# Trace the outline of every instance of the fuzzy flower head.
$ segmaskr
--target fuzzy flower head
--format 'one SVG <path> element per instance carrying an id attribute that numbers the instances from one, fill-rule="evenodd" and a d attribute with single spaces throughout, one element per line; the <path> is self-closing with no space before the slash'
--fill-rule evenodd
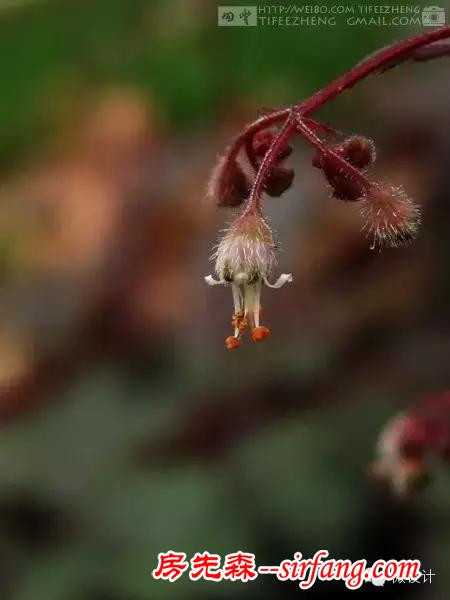
<path id="1" fill-rule="evenodd" d="M 231 349 L 238 347 L 243 333 L 250 327 L 253 341 L 260 341 L 266 338 L 270 332 L 268 328 L 260 325 L 259 321 L 261 312 L 260 299 L 263 284 L 273 288 L 279 288 L 287 282 L 291 282 L 293 277 L 289 274 L 282 274 L 274 284 L 270 284 L 268 279 L 276 263 L 276 247 L 270 227 L 260 213 L 242 214 L 230 227 L 219 242 L 212 258 L 215 260 L 215 270 L 218 280 L 211 275 L 204 278 L 209 285 L 231 285 L 234 305 L 234 312 L 232 318 L 232 325 L 234 329 L 234 335 L 227 338 L 225 342 L 227 347 Z"/>
<path id="2" fill-rule="evenodd" d="M 361 203 L 361 212 L 365 222 L 363 227 L 373 239 L 371 248 L 386 246 L 396 247 L 412 241 L 415 237 L 420 223 L 420 212 L 418 208 L 401 187 L 389 186 L 376 186 L 369 190 Z"/>

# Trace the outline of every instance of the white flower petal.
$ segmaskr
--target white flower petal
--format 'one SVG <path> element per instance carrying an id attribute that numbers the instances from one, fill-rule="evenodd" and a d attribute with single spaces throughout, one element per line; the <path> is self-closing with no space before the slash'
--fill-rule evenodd
<path id="1" fill-rule="evenodd" d="M 221 280 L 213 279 L 215 278 L 211 275 L 207 275 L 209 276 L 205 276 L 204 278 L 207 284 L 211 286 L 220 285 L 225 285 L 226 283 L 226 281 L 222 279 Z"/>
<path id="2" fill-rule="evenodd" d="M 264 278 L 264 282 L 268 287 L 278 289 L 282 287 L 285 283 L 292 282 L 293 280 L 292 274 L 288 274 L 282 273 L 279 277 L 275 283 L 271 284 L 268 282 L 267 278 Z"/>

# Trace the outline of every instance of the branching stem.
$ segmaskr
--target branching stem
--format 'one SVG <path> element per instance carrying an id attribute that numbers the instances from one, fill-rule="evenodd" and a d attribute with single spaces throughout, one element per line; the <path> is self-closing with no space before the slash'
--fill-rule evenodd
<path id="1" fill-rule="evenodd" d="M 365 189 L 373 184 L 361 171 L 354 167 L 331 149 L 316 135 L 315 131 L 322 131 L 327 134 L 333 134 L 334 130 L 308 117 L 315 111 L 369 75 L 413 56 L 416 51 L 438 41 L 450 38 L 450 26 L 445 26 L 426 33 L 420 34 L 392 45 L 368 57 L 343 75 L 330 83 L 307 99 L 290 108 L 275 111 L 259 118 L 248 126 L 244 130 L 234 141 L 228 151 L 227 160 L 234 161 L 242 146 L 245 146 L 249 161 L 257 172 L 250 195 L 242 216 L 260 210 L 260 201 L 265 182 L 275 161 L 281 152 L 287 147 L 291 135 L 296 131 L 313 147 L 325 157 L 331 157 L 342 169 L 343 174 L 356 181 Z M 253 152 L 252 141 L 255 133 L 272 125 L 284 122 L 271 144 L 259 167 Z M 442 55 L 440 52 L 431 55 L 435 57 Z"/>

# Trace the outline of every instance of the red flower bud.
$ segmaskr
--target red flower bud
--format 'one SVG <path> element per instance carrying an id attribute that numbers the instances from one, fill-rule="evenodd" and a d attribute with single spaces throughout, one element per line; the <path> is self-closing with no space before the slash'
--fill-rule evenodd
<path id="1" fill-rule="evenodd" d="M 344 173 L 337 173 L 333 175 L 326 174 L 327 180 L 332 188 L 332 196 L 340 200 L 353 201 L 357 201 L 361 199 L 364 191 L 360 183 L 350 176 Z"/>
<path id="2" fill-rule="evenodd" d="M 226 155 L 221 157 L 212 172 L 207 188 L 207 197 L 219 206 L 225 206 L 232 207 L 239 206 L 249 196 L 250 190 L 250 185 L 240 165 L 234 159 L 230 160 Z"/>
<path id="3" fill-rule="evenodd" d="M 267 152 L 274 138 L 274 134 L 269 130 L 260 130 L 253 136 L 252 143 L 252 148 L 253 152 L 256 157 L 263 158 Z M 292 147 L 288 145 L 278 156 L 276 163 L 288 157 L 292 151 Z"/>
<path id="4" fill-rule="evenodd" d="M 324 154 L 316 153 L 312 160 L 313 166 L 322 169 L 332 189 L 332 196 L 338 199 L 350 201 L 356 201 L 362 198 L 364 190 L 360 183 L 350 174 L 346 173 L 341 164 L 334 158 Z M 367 166 L 375 160 L 375 147 L 372 141 L 362 136 L 353 136 L 345 139 L 342 143 L 330 147 L 331 150 L 345 160 L 352 166 L 356 168 L 361 169 Z"/>
<path id="5" fill-rule="evenodd" d="M 281 166 L 274 166 L 269 174 L 265 183 L 265 190 L 271 197 L 280 197 L 285 191 L 291 187 L 294 176 L 294 170 L 292 169 Z"/>
<path id="6" fill-rule="evenodd" d="M 273 197 L 280 197 L 285 191 L 291 187 L 294 177 L 294 173 L 293 169 L 284 167 L 280 164 L 292 151 L 292 146 L 287 146 L 277 157 L 273 164 L 270 173 L 267 175 L 264 188 L 267 194 Z M 274 138 L 274 134 L 269 130 L 261 130 L 254 135 L 251 142 L 251 149 L 249 152 L 249 157 L 256 171 L 258 169 Z"/>
<path id="7" fill-rule="evenodd" d="M 339 153 L 352 165 L 361 169 L 366 167 L 374 162 L 376 158 L 376 151 L 374 142 L 371 140 L 362 136 L 353 136 L 344 140 L 341 145 L 333 149 Z"/>
<path id="8" fill-rule="evenodd" d="M 355 201 L 360 200 L 364 191 L 359 182 L 355 180 L 352 176 L 344 172 L 340 164 L 332 157 L 316 154 L 312 161 L 313 166 L 322 169 L 328 182 L 332 189 L 332 196 L 340 200 Z"/>
<path id="9" fill-rule="evenodd" d="M 372 249 L 377 245 L 395 247 L 409 242 L 415 237 L 420 221 L 420 212 L 418 208 L 408 197 L 402 188 L 388 185 L 386 186 L 374 186 L 366 192 L 361 211 L 365 222 L 364 227 L 373 238 Z"/>

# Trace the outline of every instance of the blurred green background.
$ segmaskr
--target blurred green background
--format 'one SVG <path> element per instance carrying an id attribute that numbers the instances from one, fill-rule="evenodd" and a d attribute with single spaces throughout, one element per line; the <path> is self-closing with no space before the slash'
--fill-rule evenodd
<path id="1" fill-rule="evenodd" d="M 374 253 L 362 233 L 358 207 L 331 200 L 319 172 L 311 167 L 311 151 L 298 141 L 289 162 L 297 172 L 293 188 L 281 199 L 267 199 L 266 209 L 283 245 L 280 270 L 294 273 L 294 284 L 264 297 L 264 320 L 273 332 L 269 341 L 230 353 L 222 348 L 230 329 L 231 299 L 228 290 L 207 288 L 202 277 L 213 269 L 208 259 L 220 229 L 233 215 L 204 202 L 204 187 L 219 152 L 260 109 L 294 104 L 383 45 L 420 31 L 420 27 L 348 26 L 342 18 L 335 27 L 217 27 L 217 4 L 200 0 L 108 0 L 0 2 L 0 423 L 0 586 L 2 598 L 18 600 L 142 600 L 152 598 L 279 598 L 298 593 L 297 586 L 265 577 L 252 584 L 192 582 L 186 577 L 171 585 L 150 577 L 160 551 L 255 552 L 258 564 L 276 564 L 299 550 L 306 556 L 323 547 L 339 558 L 418 558 L 436 573 L 431 584 L 364 586 L 359 592 L 442 599 L 449 592 L 449 478 L 439 467 L 427 491 L 412 500 L 399 499 L 367 479 L 366 468 L 374 457 L 378 434 L 388 419 L 423 397 L 448 386 L 450 277 L 448 268 L 450 123 L 448 61 L 404 66 L 367 80 L 319 113 L 338 130 L 372 136 L 378 146 L 377 177 L 403 185 L 423 208 L 423 224 L 417 241 L 408 248 Z M 302 594 L 346 593 L 344 586 L 327 584 Z"/>

